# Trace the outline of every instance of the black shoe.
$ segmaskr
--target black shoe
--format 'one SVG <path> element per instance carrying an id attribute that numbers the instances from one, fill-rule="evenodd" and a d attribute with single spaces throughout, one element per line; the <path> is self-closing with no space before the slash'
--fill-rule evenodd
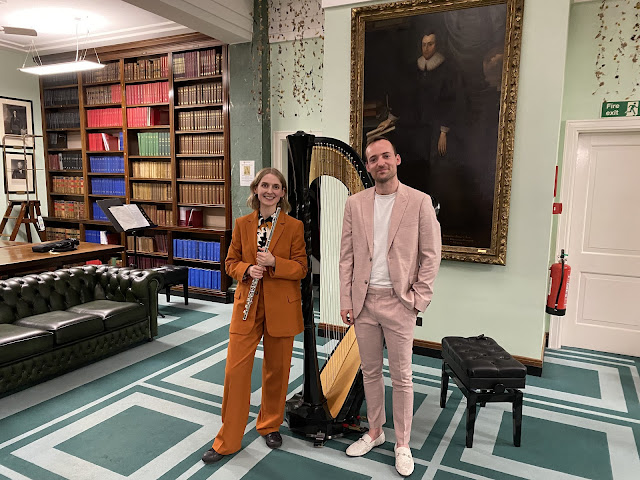
<path id="1" fill-rule="evenodd" d="M 203 453 L 202 460 L 205 464 L 209 464 L 217 462 L 221 460 L 224 456 L 224 455 L 217 452 L 212 448 Z"/>
<path id="2" fill-rule="evenodd" d="M 266 443 L 268 447 L 273 449 L 278 448 L 282 445 L 282 438 L 279 432 L 275 431 L 268 434 L 264 436 Z"/>

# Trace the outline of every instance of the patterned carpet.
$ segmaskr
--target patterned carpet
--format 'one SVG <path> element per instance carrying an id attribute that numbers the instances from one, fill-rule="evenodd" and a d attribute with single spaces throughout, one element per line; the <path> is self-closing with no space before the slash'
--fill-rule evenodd
<path id="1" fill-rule="evenodd" d="M 394 467 L 390 382 L 387 378 L 387 442 L 363 458 L 350 459 L 343 453 L 351 440 L 333 440 L 320 450 L 281 427 L 285 442 L 280 450 L 269 450 L 254 429 L 259 406 L 261 349 L 255 358 L 251 414 L 241 452 L 215 465 L 205 465 L 199 460 L 220 427 L 220 409 L 231 306 L 192 300 L 187 308 L 179 302 L 161 306 L 166 318 L 162 320 L 157 340 L 0 400 L 0 479 L 24 480 L 93 479 L 99 480 L 254 479 L 377 479 L 400 478 Z M 477 479 L 640 479 L 640 378 L 638 374 L 638 359 L 575 349 L 547 350 L 542 377 L 527 377 L 523 415 L 522 448 L 512 446 L 512 424 L 509 404 L 491 404 L 479 410 L 473 449 L 465 448 L 464 414 L 466 402 L 454 384 L 450 386 L 446 410 L 439 409 L 440 361 L 414 355 L 415 412 L 412 447 L 417 466 L 411 478 L 444 480 Z M 290 395 L 300 390 L 302 381 L 302 341 L 295 344 L 290 380 Z"/>

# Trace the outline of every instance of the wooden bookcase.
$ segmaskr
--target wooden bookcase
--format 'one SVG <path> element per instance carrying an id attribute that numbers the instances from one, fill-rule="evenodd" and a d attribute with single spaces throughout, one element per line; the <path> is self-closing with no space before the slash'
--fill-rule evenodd
<path id="1" fill-rule="evenodd" d="M 128 246 L 120 261 L 124 264 L 132 263 L 133 237 L 118 233 L 103 217 L 95 201 L 106 198 L 121 198 L 123 202 L 140 204 L 159 227 L 146 230 L 137 243 L 140 267 L 147 268 L 167 263 L 189 266 L 191 274 L 190 291 L 226 300 L 231 280 L 224 270 L 224 260 L 231 237 L 228 68 L 227 45 L 200 34 L 189 34 L 98 49 L 100 60 L 108 66 L 98 71 L 44 77 L 40 80 L 49 216 L 45 218 L 49 238 L 73 236 L 83 241 L 106 241 Z M 65 59 L 63 54 L 46 58 L 44 63 Z"/>

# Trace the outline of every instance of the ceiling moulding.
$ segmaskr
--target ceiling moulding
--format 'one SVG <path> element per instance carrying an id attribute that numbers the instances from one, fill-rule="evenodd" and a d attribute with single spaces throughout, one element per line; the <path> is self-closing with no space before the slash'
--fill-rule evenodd
<path id="1" fill-rule="evenodd" d="M 322 0 L 322 8 L 336 7 L 341 6 L 361 4 L 362 3 L 369 2 L 372 0 Z"/>
<path id="2" fill-rule="evenodd" d="M 82 47 L 91 49 L 100 47 L 106 44 L 113 45 L 157 38 L 182 34 L 191 33 L 192 29 L 170 22 L 142 26 L 138 27 L 118 30 L 96 34 L 91 34 L 87 37 L 83 38 Z M 50 54 L 64 52 L 76 47 L 75 38 L 67 38 L 60 41 L 38 44 L 38 52 L 46 54 Z"/>
<path id="3" fill-rule="evenodd" d="M 122 57 L 134 57 L 152 55 L 159 53 L 163 53 L 169 50 L 188 50 L 204 48 L 214 45 L 218 45 L 223 43 L 200 33 L 185 34 L 165 37 L 99 47 L 95 49 L 101 62 L 105 62 Z M 47 64 L 73 60 L 75 57 L 75 45 L 72 51 L 41 56 L 43 63 Z"/>
<path id="4" fill-rule="evenodd" d="M 253 2 L 249 0 L 236 0 L 232 2 L 223 0 L 124 0 L 125 2 L 209 36 L 229 44 L 249 42 L 252 38 L 253 26 Z"/>

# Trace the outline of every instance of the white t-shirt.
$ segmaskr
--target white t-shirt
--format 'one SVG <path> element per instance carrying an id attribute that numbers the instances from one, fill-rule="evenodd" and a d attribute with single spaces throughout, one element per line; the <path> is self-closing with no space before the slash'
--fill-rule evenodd
<path id="1" fill-rule="evenodd" d="M 374 208 L 373 237 L 373 254 L 372 267 L 369 284 L 376 287 L 392 288 L 388 265 L 387 249 L 389 225 L 392 211 L 396 197 L 397 191 L 392 194 L 384 195 L 375 194 Z"/>

